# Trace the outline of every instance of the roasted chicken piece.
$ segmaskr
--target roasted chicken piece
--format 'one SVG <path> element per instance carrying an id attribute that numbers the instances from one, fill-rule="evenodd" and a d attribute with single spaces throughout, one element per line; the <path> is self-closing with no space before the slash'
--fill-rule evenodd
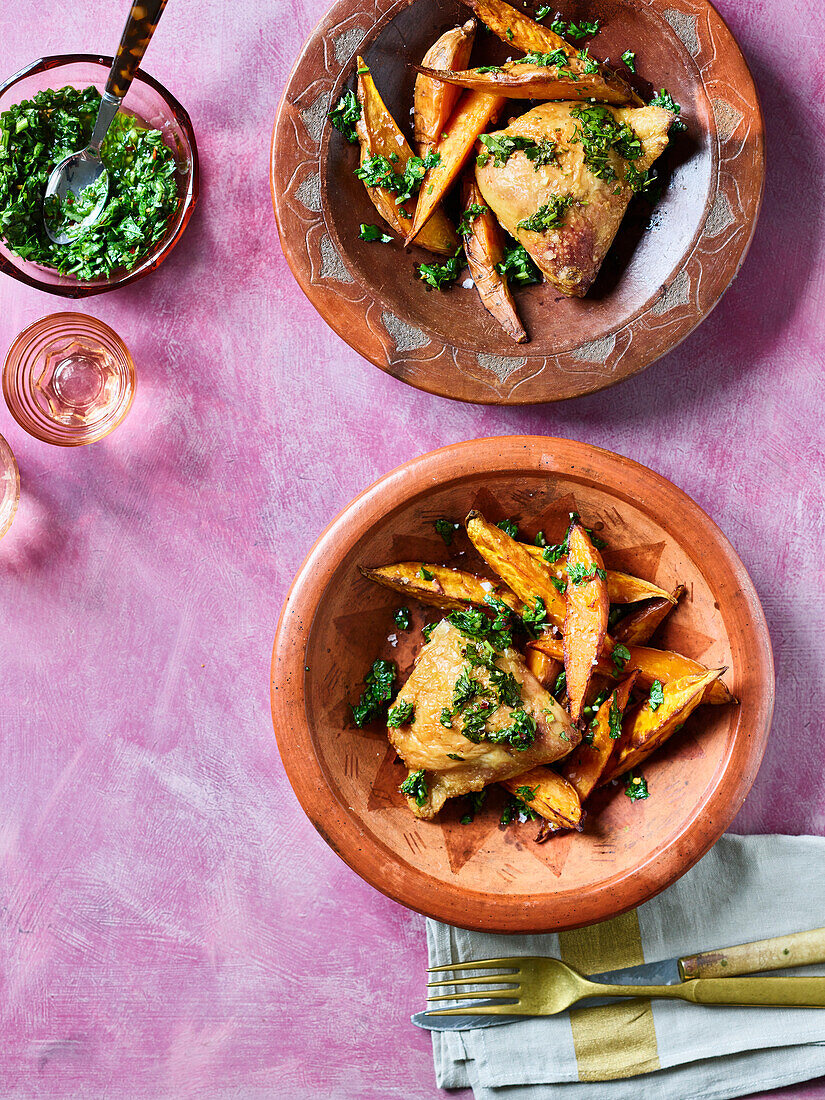
<path id="1" fill-rule="evenodd" d="M 398 695 L 388 715 L 388 737 L 410 771 L 407 787 L 409 807 L 417 817 L 434 818 L 447 799 L 481 789 L 491 783 L 516 776 L 534 767 L 560 759 L 577 746 L 581 734 L 574 729 L 566 713 L 526 667 L 523 657 L 512 647 L 496 654 L 443 619 L 417 658 L 412 673 Z M 467 659 L 471 649 L 481 653 L 488 663 L 482 665 Z"/>
<path id="2" fill-rule="evenodd" d="M 568 297 L 583 297 L 593 283 L 635 191 L 643 187 L 645 174 L 668 145 L 668 131 L 675 115 L 661 107 L 624 108 L 568 102 L 546 102 L 511 122 L 507 128 L 484 137 L 485 149 L 477 159 L 476 179 L 485 203 L 493 210 L 502 225 L 523 245 L 551 284 Z"/>

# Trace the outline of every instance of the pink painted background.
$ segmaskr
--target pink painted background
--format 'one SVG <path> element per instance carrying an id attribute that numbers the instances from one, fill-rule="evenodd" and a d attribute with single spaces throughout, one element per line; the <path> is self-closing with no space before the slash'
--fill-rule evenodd
<path id="1" fill-rule="evenodd" d="M 428 1038 L 406 1022 L 422 1002 L 425 959 L 423 920 L 370 890 L 325 846 L 302 814 L 280 769 L 269 717 L 268 668 L 275 621 L 292 575 L 321 527 L 367 483 L 420 451 L 479 435 L 542 432 L 592 441 L 647 463 L 690 493 L 727 532 L 754 578 L 772 630 L 779 679 L 774 731 L 756 787 L 736 822 L 737 831 L 825 832 L 823 566 L 823 466 L 825 462 L 822 186 L 825 175 L 823 13 L 800 0 L 723 0 L 720 6 L 753 66 L 768 120 L 769 178 L 761 224 L 741 274 L 711 318 L 674 353 L 620 388 L 560 406 L 513 411 L 467 407 L 418 393 L 364 363 L 324 326 L 292 281 L 277 244 L 267 178 L 270 127 L 281 89 L 298 48 L 326 7 L 325 0 L 170 0 L 146 66 L 188 106 L 198 135 L 203 170 L 201 202 L 184 239 L 165 266 L 145 281 L 80 307 L 114 325 L 134 353 L 140 386 L 130 419 L 107 441 L 72 453 L 29 439 L 0 407 L 0 426 L 20 460 L 23 495 L 16 525 L 0 546 L 2 673 L 0 752 L 0 1096 L 64 1098 L 204 1097 L 282 1100 L 432 1100 L 436 1095 Z M 0 72 L 10 73 L 42 53 L 114 48 L 128 4 L 5 0 L 0 7 Z M 22 326 L 62 305 L 5 278 L 0 286 L 0 341 L 5 349 Z M 783 1093 L 794 1100 L 825 1097 L 825 1081 Z"/>

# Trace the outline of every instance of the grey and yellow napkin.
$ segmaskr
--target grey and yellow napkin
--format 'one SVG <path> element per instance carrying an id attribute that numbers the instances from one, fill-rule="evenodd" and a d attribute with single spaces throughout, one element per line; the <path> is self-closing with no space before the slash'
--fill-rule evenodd
<path id="1" fill-rule="evenodd" d="M 554 1017 L 527 1019 L 506 1026 L 459 1032 L 432 1033 L 437 1082 L 441 1088 L 473 1088 L 476 1100 L 639 1100 L 722 1100 L 825 1075 L 825 1009 L 712 1008 L 675 1002 L 638 1000 L 580 1009 Z M 509 955 L 555 955 L 588 974 L 804 930 L 825 924 L 825 839 L 816 837 L 725 836 L 689 873 L 663 894 L 630 913 L 599 925 L 558 935 L 510 936 L 475 933 L 428 920 L 427 931 L 430 964 Z M 803 971 L 825 974 L 825 966 Z"/>

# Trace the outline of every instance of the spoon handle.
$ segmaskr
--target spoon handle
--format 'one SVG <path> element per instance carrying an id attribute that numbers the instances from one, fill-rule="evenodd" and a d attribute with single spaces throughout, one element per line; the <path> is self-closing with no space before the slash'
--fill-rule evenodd
<path id="1" fill-rule="evenodd" d="M 138 69 L 165 7 L 167 0 L 133 0 L 131 9 L 106 85 L 108 95 L 120 101 L 124 98 Z"/>

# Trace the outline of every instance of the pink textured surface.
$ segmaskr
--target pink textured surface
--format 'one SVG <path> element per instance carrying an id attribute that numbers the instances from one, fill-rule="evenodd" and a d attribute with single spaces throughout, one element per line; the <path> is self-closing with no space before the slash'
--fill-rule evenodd
<path id="1" fill-rule="evenodd" d="M 504 411 L 461 406 L 414 392 L 360 360 L 322 324 L 292 282 L 277 245 L 267 182 L 269 132 L 280 89 L 299 46 L 325 8 L 323 0 L 250 0 L 243 4 L 172 0 L 151 48 L 147 67 L 186 104 L 197 130 L 202 160 L 202 198 L 186 236 L 165 266 L 144 282 L 81 307 L 115 326 L 134 354 L 139 373 L 138 397 L 127 421 L 108 441 L 67 453 L 30 440 L 0 408 L 0 427 L 19 459 L 24 494 L 17 522 L 0 547 L 0 604 L 3 614 L 2 764 L 0 776 L 0 1093 L 24 1097 L 259 1097 L 307 1100 L 430 1100 L 435 1097 L 429 1039 L 406 1022 L 421 1004 L 425 958 L 423 921 L 369 889 L 338 860 L 306 822 L 281 772 L 268 717 L 268 665 L 275 622 L 290 579 L 320 528 L 368 482 L 419 451 L 478 435 L 540 431 L 592 441 L 651 465 L 689 492 L 727 532 L 754 578 L 772 629 L 779 678 L 774 732 L 760 777 L 736 824 L 739 831 L 825 832 L 825 779 L 820 765 L 823 691 L 823 343 L 821 190 L 825 139 L 822 112 L 824 15 L 799 0 L 725 0 L 720 6 L 752 64 L 768 116 L 769 179 L 761 226 L 741 275 L 710 319 L 676 352 L 621 388 L 559 407 Z M 43 53 L 114 48 L 127 5 L 6 0 L 0 12 L 0 70 L 7 74 Z M 5 348 L 23 325 L 62 306 L 58 301 L 3 280 L 0 334 Z M 776 1094 L 797 1100 L 825 1097 L 821 1082 Z"/>

